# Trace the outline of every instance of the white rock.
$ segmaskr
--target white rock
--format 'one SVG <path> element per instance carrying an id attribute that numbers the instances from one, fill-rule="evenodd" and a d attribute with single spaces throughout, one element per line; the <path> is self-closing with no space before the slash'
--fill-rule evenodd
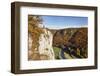
<path id="1" fill-rule="evenodd" d="M 39 51 L 40 55 L 44 55 L 48 56 L 48 59 L 53 60 L 51 59 L 55 59 L 54 50 L 53 52 L 52 44 L 53 36 L 51 32 L 45 29 L 43 29 L 44 33 L 41 34 L 39 38 Z"/>

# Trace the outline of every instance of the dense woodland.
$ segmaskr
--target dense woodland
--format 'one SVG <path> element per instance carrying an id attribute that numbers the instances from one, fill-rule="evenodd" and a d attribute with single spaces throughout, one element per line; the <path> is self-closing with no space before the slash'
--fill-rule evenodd
<path id="1" fill-rule="evenodd" d="M 88 39 L 88 29 L 86 28 L 68 28 L 66 29 L 56 30 L 54 34 L 53 32 L 54 35 L 53 40 L 53 46 L 61 49 L 65 48 L 70 47 L 76 55 L 79 55 L 79 58 L 87 58 L 88 51 L 87 47 L 88 49 L 88 41 L 87 43 Z"/>

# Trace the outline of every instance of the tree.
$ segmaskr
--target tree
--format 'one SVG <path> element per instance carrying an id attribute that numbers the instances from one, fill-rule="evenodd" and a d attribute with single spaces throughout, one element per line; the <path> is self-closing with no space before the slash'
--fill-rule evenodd
<path id="1" fill-rule="evenodd" d="M 29 56 L 28 59 L 31 60 L 40 60 L 40 57 L 38 56 L 40 56 L 38 51 L 39 41 L 38 43 L 40 35 L 43 31 L 42 29 L 38 27 L 40 23 L 41 25 L 42 23 L 42 18 L 39 16 L 29 15 L 28 18 L 28 34 L 30 34 L 32 38 L 32 43 L 31 52 L 29 54 L 31 53 L 32 54 L 27 56 Z M 28 37 L 29 37 L 29 36 L 28 35 Z"/>

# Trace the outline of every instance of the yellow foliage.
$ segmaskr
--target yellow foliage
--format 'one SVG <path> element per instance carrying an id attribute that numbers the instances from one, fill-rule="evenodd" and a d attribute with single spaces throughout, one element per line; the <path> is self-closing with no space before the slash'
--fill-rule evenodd
<path id="1" fill-rule="evenodd" d="M 30 58 L 29 56 L 30 60 L 34 60 L 32 59 L 36 60 L 39 59 L 39 53 L 35 51 L 39 51 L 38 50 L 39 44 L 39 40 L 40 34 L 44 31 L 42 29 L 37 26 L 41 23 L 41 21 L 40 17 L 36 16 L 29 15 L 28 18 L 28 32 L 32 37 L 33 43 L 32 41 L 32 46 L 31 50 L 32 52 L 32 56 Z M 37 47 L 37 50 L 36 49 Z"/>

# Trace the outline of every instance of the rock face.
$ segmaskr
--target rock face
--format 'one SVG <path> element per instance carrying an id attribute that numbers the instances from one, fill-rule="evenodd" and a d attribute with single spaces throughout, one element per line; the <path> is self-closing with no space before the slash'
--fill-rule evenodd
<path id="1" fill-rule="evenodd" d="M 53 36 L 51 32 L 46 29 L 43 29 L 44 33 L 41 34 L 39 38 L 39 47 L 38 51 L 39 49 L 40 59 L 44 60 L 45 59 L 49 60 L 48 59 L 50 60 L 55 59 L 54 52 L 52 46 Z"/>
<path id="2" fill-rule="evenodd" d="M 36 16 L 30 15 L 28 17 L 28 36 L 29 34 L 28 39 L 28 60 L 51 60 L 55 58 L 54 53 L 52 46 L 52 42 L 53 36 L 51 32 L 45 28 L 44 29 L 44 25 L 42 23 L 42 18 L 41 20 L 40 16 Z"/>
<path id="3" fill-rule="evenodd" d="M 28 52 L 29 56 L 29 60 L 51 60 L 55 59 L 55 57 L 52 45 L 53 39 L 53 34 L 51 32 L 44 28 L 41 28 L 42 32 L 40 35 L 38 39 L 39 39 L 37 44 L 36 44 L 36 40 L 35 42 L 34 40 L 29 33 L 29 41 L 28 39 L 29 45 L 29 51 Z M 35 45 L 39 45 L 37 47 L 33 48 L 34 44 Z M 40 29 L 40 28 L 39 27 L 39 29 Z M 33 46 L 32 47 L 32 45 L 33 45 Z"/>
<path id="4" fill-rule="evenodd" d="M 45 29 L 42 29 L 43 33 L 40 34 L 38 43 L 39 45 L 39 46 L 32 50 L 32 43 L 34 42 L 35 44 L 35 42 L 30 35 L 29 33 L 29 41 L 28 39 L 29 45 L 29 52 L 28 50 L 29 56 L 29 60 L 51 60 L 55 59 L 54 50 L 53 52 L 52 43 L 53 36 L 51 32 Z M 34 44 L 33 43 L 33 45 L 34 45 Z"/>

